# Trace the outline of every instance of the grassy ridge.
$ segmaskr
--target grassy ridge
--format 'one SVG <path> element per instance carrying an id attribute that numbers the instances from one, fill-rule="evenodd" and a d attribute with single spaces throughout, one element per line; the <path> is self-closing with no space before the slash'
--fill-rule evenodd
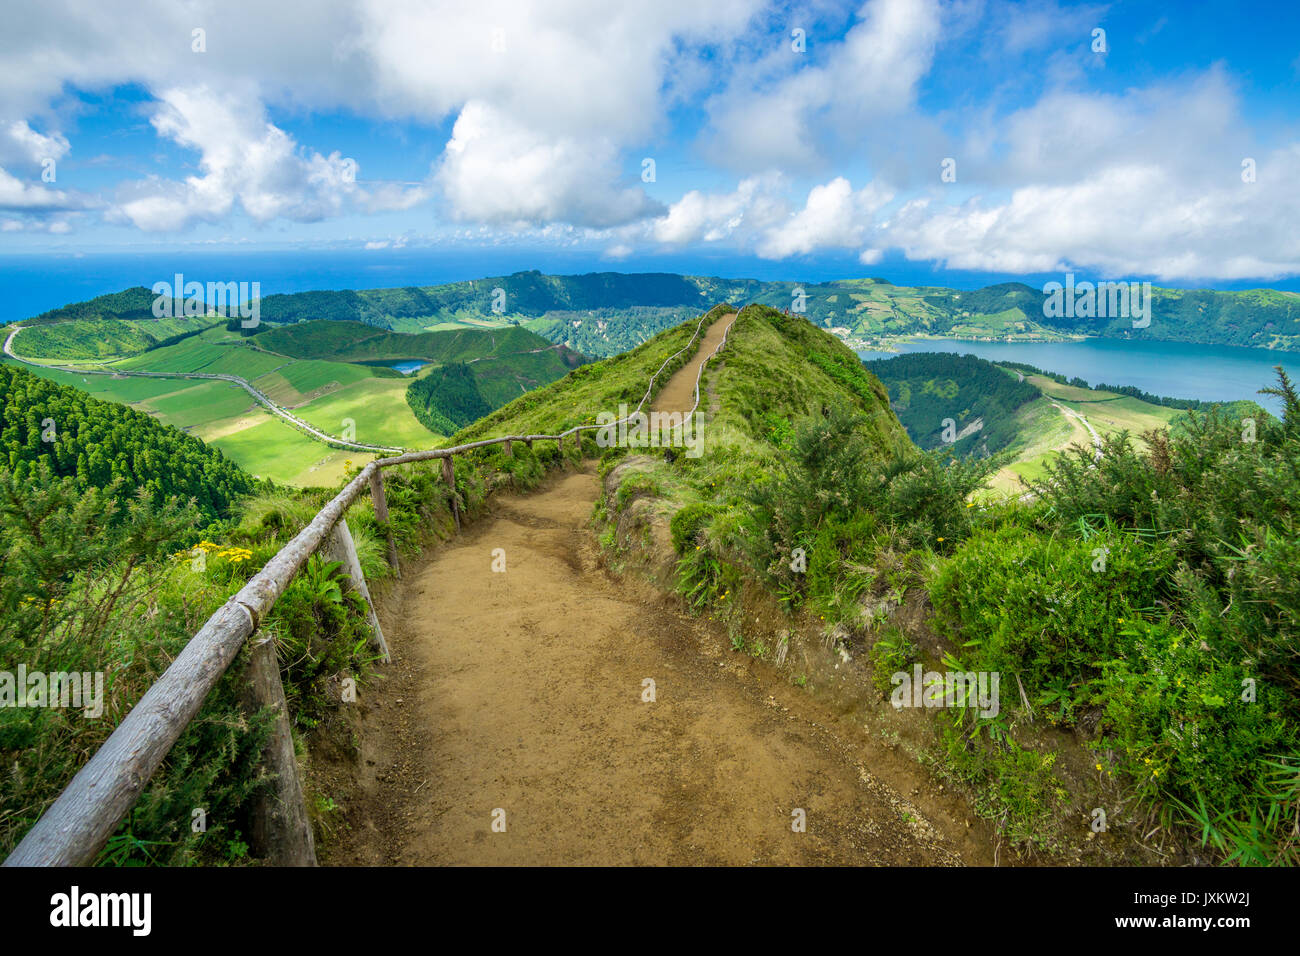
<path id="1" fill-rule="evenodd" d="M 526 329 L 513 326 L 487 330 L 451 330 L 443 332 L 405 334 L 376 329 L 354 322 L 309 321 L 300 324 L 268 329 L 254 337 L 257 346 L 277 353 L 301 359 L 317 358 L 346 362 L 422 359 L 433 362 L 465 361 L 548 348 L 551 343 Z"/>
<path id="2" fill-rule="evenodd" d="M 454 435 L 454 443 L 511 433 L 555 434 L 577 425 L 594 423 L 601 412 L 616 412 L 620 403 L 634 409 L 645 395 L 650 376 L 675 353 L 686 347 L 699 324 L 699 317 L 694 317 L 658 335 L 629 352 L 575 369 L 562 378 L 517 398 Z M 689 360 L 689 353 L 677 357 L 665 368 L 655 385 L 660 388 L 671 373 Z M 717 306 L 706 313 L 705 324 L 726 312 L 730 306 Z"/>
<path id="3" fill-rule="evenodd" d="M 1300 683 L 1293 650 L 1300 635 L 1300 557 L 1294 547 L 1300 400 L 1284 381 L 1285 420 L 1261 419 L 1253 441 L 1218 411 L 1189 414 L 1184 427 L 1138 446 L 1123 428 L 1126 417 L 1141 414 L 1130 396 L 1069 395 L 1080 408 L 1111 408 L 1116 431 L 1103 435 L 1104 457 L 1095 464 L 1091 444 L 1046 459 L 1034 502 L 978 506 L 968 498 L 987 479 L 986 464 L 917 453 L 884 403 L 883 389 L 825 373 L 833 352 L 788 317 L 755 306 L 742 312 L 720 365 L 706 379 L 718 412 L 708 421 L 704 457 L 608 450 L 603 471 L 620 466 L 601 509 L 602 540 L 616 565 L 647 546 L 647 514 L 670 518 L 677 588 L 687 606 L 726 623 L 734 648 L 768 661 L 795 683 L 850 679 L 806 673 L 811 648 L 833 646 L 849 660 L 867 660 L 863 692 L 891 696 L 892 675 L 920 663 L 929 670 L 1001 674 L 1001 711 L 983 716 L 968 702 L 928 711 L 935 740 L 920 752 L 940 779 L 966 793 L 976 811 L 994 820 L 1017 852 L 1100 862 L 1138 859 L 1153 827 L 1175 859 L 1200 844 L 1220 861 L 1295 864 L 1300 849 L 1290 825 L 1300 805 Z M 1080 822 L 1098 805 L 1107 809 L 1109 835 L 1101 840 Z M 788 610 L 785 622 L 762 623 L 773 600 Z M 796 653 L 792 634 L 808 635 Z"/>
<path id="4" fill-rule="evenodd" d="M 56 360 L 75 360 L 117 358 L 141 353 L 219 324 L 221 320 L 204 318 L 169 318 L 138 321 L 105 322 L 98 319 L 69 321 L 56 325 L 38 325 L 24 330 L 16 341 L 16 352 L 30 358 Z"/>

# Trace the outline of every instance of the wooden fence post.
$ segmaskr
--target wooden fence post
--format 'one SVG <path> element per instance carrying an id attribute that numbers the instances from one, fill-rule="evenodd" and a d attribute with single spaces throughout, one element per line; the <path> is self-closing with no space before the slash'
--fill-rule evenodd
<path id="1" fill-rule="evenodd" d="M 461 526 L 458 501 L 456 495 L 456 486 L 454 470 L 453 456 L 449 455 L 442 458 L 442 476 L 451 494 L 451 508 L 457 532 L 460 531 Z"/>
<path id="2" fill-rule="evenodd" d="M 381 469 L 375 468 L 370 479 L 370 488 L 377 522 L 384 526 L 387 540 L 387 559 L 390 566 L 395 569 L 398 578 L 401 578 L 398 556 L 394 538 L 391 530 L 388 526 L 389 516 Z"/>
<path id="3" fill-rule="evenodd" d="M 263 792 L 253 801 L 250 842 L 255 854 L 265 858 L 273 866 L 317 866 L 314 838 L 307 812 L 297 764 L 285 697 L 278 667 L 274 641 L 270 636 L 254 637 L 249 645 L 250 657 L 244 674 L 243 705 L 250 716 L 270 706 L 275 712 L 270 735 L 263 749 L 263 764 L 274 777 L 269 790 Z"/>
<path id="4" fill-rule="evenodd" d="M 508 439 L 503 442 L 504 446 L 506 457 L 513 457 L 512 446 L 512 441 Z"/>
<path id="5" fill-rule="evenodd" d="M 367 606 L 367 618 L 373 632 L 370 645 L 380 651 L 384 662 L 390 662 L 391 656 L 375 612 L 374 607 L 345 518 L 340 517 L 332 530 L 326 546 L 326 552 L 329 560 L 341 562 L 348 579 L 345 587 L 357 589 Z"/>

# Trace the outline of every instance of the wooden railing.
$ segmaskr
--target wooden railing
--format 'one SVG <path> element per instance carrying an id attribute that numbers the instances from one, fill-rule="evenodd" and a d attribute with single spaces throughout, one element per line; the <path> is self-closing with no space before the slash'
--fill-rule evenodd
<path id="1" fill-rule="evenodd" d="M 209 694 L 311 555 L 319 550 L 342 562 L 351 584 L 365 597 L 374 648 L 388 661 L 389 654 L 345 519 L 347 510 L 368 488 L 379 524 L 387 526 L 388 514 L 382 472 L 392 466 L 442 459 L 442 476 L 452 492 L 452 512 L 458 528 L 453 457 L 500 443 L 511 455 L 513 442 L 556 441 L 562 456 L 565 438 L 604 425 L 579 425 L 554 435 L 536 434 L 502 436 L 451 447 L 412 452 L 371 461 L 232 597 L 212 615 L 4 861 L 5 866 L 87 865 L 93 861 Z M 287 865 L 315 865 L 314 843 L 298 777 L 285 699 L 272 639 L 253 643 L 245 696 L 248 710 L 275 709 L 276 719 L 263 757 L 277 778 L 276 789 L 252 822 L 255 836 L 260 830 L 271 862 Z M 671 362 L 693 346 L 710 316 L 730 310 L 719 305 L 702 316 L 686 346 L 669 356 L 651 378 L 637 409 L 616 425 L 639 413 L 654 392 L 655 382 Z M 694 414 L 698 406 L 703 361 L 696 378 Z M 390 534 L 387 560 L 396 566 L 396 549 Z"/>

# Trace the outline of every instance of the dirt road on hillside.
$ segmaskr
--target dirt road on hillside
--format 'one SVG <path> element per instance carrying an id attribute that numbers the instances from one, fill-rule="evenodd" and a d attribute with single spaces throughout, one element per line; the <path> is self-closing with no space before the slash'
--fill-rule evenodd
<path id="1" fill-rule="evenodd" d="M 635 580 L 613 580 L 599 566 L 596 544 L 587 525 L 599 488 L 593 464 L 559 475 L 534 494 L 496 498 L 491 512 L 407 573 L 400 593 L 380 613 L 395 656 L 385 680 L 364 690 L 359 789 L 344 807 L 348 825 L 327 849 L 327 864 L 954 864 L 989 861 L 954 806 L 910 801 L 871 772 L 860 726 L 847 728 L 819 702 L 728 647 L 712 624 L 680 614 L 675 599 Z M 714 323 L 699 353 L 710 354 L 726 326 Z M 806 817 L 806 833 L 793 829 L 800 810 Z M 504 557 L 505 571 L 493 571 L 494 558 Z"/>
<path id="2" fill-rule="evenodd" d="M 692 360 L 671 376 L 654 400 L 651 411 L 689 413 L 694 403 L 694 391 L 701 364 L 709 358 L 721 343 L 737 317 L 737 313 L 727 313 L 715 320 L 706 331 Z"/>

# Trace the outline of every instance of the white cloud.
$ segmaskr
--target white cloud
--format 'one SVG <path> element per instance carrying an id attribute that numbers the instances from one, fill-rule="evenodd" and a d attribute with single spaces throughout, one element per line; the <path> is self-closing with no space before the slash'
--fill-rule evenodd
<path id="1" fill-rule="evenodd" d="M 669 208 L 668 214 L 653 223 L 651 231 L 654 240 L 671 245 L 683 245 L 699 241 L 714 242 L 727 238 L 743 227 L 749 230 L 761 228 L 783 216 L 786 211 L 785 202 L 776 194 L 782 182 L 780 176 L 769 172 L 766 176 L 746 178 L 733 193 L 713 194 L 692 190 Z"/>
<path id="2" fill-rule="evenodd" d="M 804 65 L 803 54 L 779 52 L 792 70 L 773 83 L 764 82 L 764 75 L 773 68 L 775 53 L 747 70 L 739 68 L 736 82 L 708 104 L 715 137 L 709 148 L 715 161 L 747 169 L 779 167 L 803 169 L 817 168 L 829 145 L 856 138 L 863 127 L 891 115 L 906 113 L 914 106 L 917 84 L 930 68 L 940 31 L 940 8 L 936 0 L 870 0 L 859 9 L 856 23 L 826 57 L 825 65 Z"/>
<path id="3" fill-rule="evenodd" d="M 998 49 L 993 55 L 1016 54 L 1062 44 L 1089 47 L 1092 39 L 1091 30 L 1101 27 L 1108 5 L 1082 5 L 1064 6 L 1054 0 L 1034 0 L 1030 2 L 1010 3 L 1000 0 L 985 15 L 997 23 Z"/>
<path id="4" fill-rule="evenodd" d="M 0 209 L 13 210 L 29 210 L 46 209 L 63 211 L 70 207 L 70 196 L 62 191 L 46 188 L 36 183 L 24 182 L 0 168 Z"/>
<path id="5" fill-rule="evenodd" d="M 10 123 L 0 134 L 0 162 L 14 162 L 15 160 L 38 166 L 49 160 L 59 160 L 70 150 L 70 144 L 65 136 L 57 132 L 50 135 L 41 134 L 33 129 L 26 120 L 18 120 Z"/>
<path id="6" fill-rule="evenodd" d="M 763 258 L 778 259 L 807 254 L 825 248 L 853 248 L 861 245 L 876 212 L 892 199 L 892 192 L 872 182 L 855 193 L 847 179 L 838 177 L 824 185 L 815 186 L 810 192 L 804 208 L 793 214 L 788 221 L 769 227 L 756 248 Z"/>
<path id="7" fill-rule="evenodd" d="M 1246 183 L 1230 168 L 1215 186 L 1174 182 L 1163 168 L 1153 165 L 1116 165 L 1080 181 L 1064 185 L 1034 185 L 1015 190 L 1005 202 L 991 203 L 976 198 L 955 206 L 938 206 L 928 199 L 909 202 L 880 229 L 880 240 L 902 249 L 909 258 L 940 261 L 950 267 L 1015 273 L 1055 271 L 1070 267 L 1090 267 L 1115 276 L 1150 274 L 1164 280 L 1209 278 L 1230 279 L 1294 274 L 1300 261 L 1300 238 L 1292 225 L 1300 216 L 1300 197 L 1289 177 L 1300 160 L 1300 145 L 1294 145 L 1261 158 L 1257 183 Z"/>
<path id="8" fill-rule="evenodd" d="M 955 268 L 1012 272 L 1056 271 L 1067 266 L 1095 268 L 1114 275 L 1151 274 L 1163 279 L 1229 279 L 1287 275 L 1300 271 L 1300 242 L 1293 225 L 1300 213 L 1300 195 L 1292 179 L 1300 142 L 1264 150 L 1241 121 L 1239 100 L 1227 73 L 1218 67 L 1180 81 L 1127 91 L 1122 95 L 1050 91 L 1032 105 L 977 128 L 975 146 L 958 154 L 964 201 L 942 203 L 943 192 L 914 197 L 877 230 L 874 244 L 887 243 L 914 259 L 937 260 Z M 1243 183 L 1241 163 L 1248 157 L 1257 161 L 1258 182 Z"/>
<path id="9" fill-rule="evenodd" d="M 263 110 L 245 97 L 226 95 L 205 87 L 165 89 L 150 121 L 160 136 L 200 153 L 199 166 L 202 175 L 187 177 L 183 182 L 154 178 L 122 185 L 115 216 L 148 231 L 183 229 L 195 221 L 217 222 L 238 207 L 257 223 L 279 219 L 308 222 L 339 214 L 353 202 L 374 207 L 376 199 L 356 184 L 358 164 L 334 151 L 327 156 L 300 148 L 291 136 L 268 121 Z M 398 191 L 384 194 L 399 207 L 408 200 Z M 418 197 L 427 194 L 418 188 L 411 191 Z"/>
<path id="10" fill-rule="evenodd" d="M 476 101 L 468 104 L 458 117 L 436 178 L 457 218 L 493 224 L 560 221 L 596 228 L 609 228 L 652 215 L 663 209 L 640 189 L 618 186 L 617 147 L 604 137 L 545 137 L 491 106 Z"/>
<path id="11" fill-rule="evenodd" d="M 620 170 L 623 151 L 647 140 L 663 123 L 672 94 L 664 93 L 679 64 L 692 65 L 694 44 L 723 38 L 740 29 L 762 5 L 758 0 L 732 0 L 703 4 L 689 0 L 632 0 L 615 4 L 594 0 L 543 4 L 487 0 L 477 3 L 368 0 L 361 7 L 364 26 L 357 44 L 373 67 L 377 100 L 384 111 L 438 120 L 453 112 L 458 116 L 436 176 L 453 217 L 497 225 L 510 222 L 561 222 L 596 228 L 612 227 L 660 213 L 662 206 L 648 198 L 639 184 L 624 184 Z"/>

